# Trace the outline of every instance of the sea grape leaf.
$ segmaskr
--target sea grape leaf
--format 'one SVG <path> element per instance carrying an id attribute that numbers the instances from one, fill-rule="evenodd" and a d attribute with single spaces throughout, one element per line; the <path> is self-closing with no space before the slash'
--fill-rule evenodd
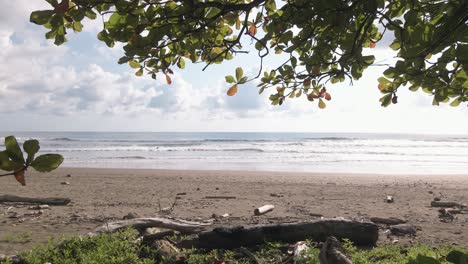
<path id="1" fill-rule="evenodd" d="M 9 171 L 13 171 L 18 169 L 22 167 L 24 165 L 11 161 L 7 151 L 1 151 L 0 154 L 0 170 Z"/>
<path id="2" fill-rule="evenodd" d="M 446 255 L 446 260 L 452 263 L 457 264 L 468 264 L 468 255 L 456 250 L 452 250 L 454 251 L 449 252 L 447 256 Z"/>
<path id="3" fill-rule="evenodd" d="M 44 25 L 44 24 L 48 23 L 48 22 L 53 14 L 55 13 L 54 10 L 38 10 L 40 11 L 35 11 L 31 13 L 30 18 L 30 22 L 40 25 Z"/>
<path id="4" fill-rule="evenodd" d="M 29 164 L 33 161 L 35 155 L 39 150 L 40 148 L 39 143 L 38 141 L 33 139 L 34 140 L 28 140 L 24 142 L 23 147 L 24 150 L 28 155 L 26 163 Z"/>
<path id="5" fill-rule="evenodd" d="M 6 150 L 8 154 L 12 161 L 19 163 L 24 164 L 25 162 L 22 151 L 21 150 L 15 137 L 13 136 L 7 136 L 9 137 L 5 137 L 5 144 Z"/>
<path id="6" fill-rule="evenodd" d="M 32 161 L 31 166 L 32 167 L 36 170 L 40 172 L 49 172 L 53 170 L 54 170 L 60 166 L 64 159 L 62 155 L 56 154 L 45 154 L 39 156 Z"/>

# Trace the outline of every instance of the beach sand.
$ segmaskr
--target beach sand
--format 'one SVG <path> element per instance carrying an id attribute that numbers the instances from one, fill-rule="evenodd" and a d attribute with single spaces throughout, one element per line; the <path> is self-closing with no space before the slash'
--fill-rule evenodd
<path id="1" fill-rule="evenodd" d="M 0 177 L 1 195 L 6 194 L 31 197 L 67 197 L 73 200 L 68 206 L 55 206 L 45 210 L 40 216 L 24 215 L 33 212 L 25 206 L 0 205 L 0 254 L 14 254 L 28 249 L 53 237 L 58 237 L 86 233 L 110 220 L 120 219 L 131 211 L 145 217 L 158 216 L 159 207 L 167 207 L 176 201 L 171 217 L 195 220 L 210 219 L 213 214 L 221 215 L 227 213 L 232 216 L 218 221 L 217 225 L 240 225 L 264 223 L 291 222 L 303 220 L 318 219 L 317 214 L 327 217 L 342 217 L 352 219 L 368 219 L 372 217 L 395 217 L 406 220 L 418 228 L 416 237 L 388 237 L 385 227 L 381 230 L 378 244 L 400 243 L 405 244 L 426 243 L 431 245 L 456 244 L 468 248 L 468 214 L 461 214 L 451 223 L 440 222 L 437 208 L 430 208 L 430 202 L 436 197 L 449 201 L 468 203 L 468 175 L 389 175 L 343 174 L 228 171 L 137 170 L 123 169 L 62 168 L 53 172 L 44 174 L 28 172 L 27 186 L 22 187 L 11 177 Z M 264 216 L 253 216 L 253 209 L 266 204 L 273 204 L 276 208 Z M 205 199 L 206 196 L 235 196 L 237 199 Z M 394 197 L 394 203 L 385 203 L 386 194 Z M 176 200 L 176 193 L 187 193 L 181 196 Z M 16 212 L 17 218 L 8 218 Z M 62 185 L 65 181 L 71 184 Z"/>

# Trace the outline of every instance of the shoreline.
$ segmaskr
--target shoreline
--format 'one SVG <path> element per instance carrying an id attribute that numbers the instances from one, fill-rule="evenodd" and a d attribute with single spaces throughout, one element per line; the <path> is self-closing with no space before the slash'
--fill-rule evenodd
<path id="1" fill-rule="evenodd" d="M 409 175 L 287 172 L 249 171 L 134 169 L 61 168 L 50 173 L 44 174 L 31 171 L 26 177 L 27 186 L 22 187 L 11 177 L 0 177 L 1 193 L 29 197 L 71 197 L 72 203 L 66 206 L 54 206 L 36 216 L 28 216 L 27 206 L 16 206 L 0 205 L 0 254 L 11 254 L 28 249 L 39 243 L 46 242 L 49 237 L 86 233 L 107 221 L 120 219 L 131 211 L 145 218 L 158 215 L 159 206 L 167 207 L 177 202 L 170 216 L 190 220 L 209 220 L 213 214 L 220 215 L 227 213 L 231 216 L 216 222 L 220 225 L 244 225 L 311 220 L 318 219 L 316 215 L 362 220 L 372 217 L 395 217 L 406 220 L 418 228 L 417 237 L 388 237 L 382 228 L 378 244 L 390 244 L 396 239 L 402 244 L 426 243 L 430 245 L 457 244 L 468 248 L 468 214 L 461 214 L 451 223 L 440 222 L 437 208 L 431 208 L 430 203 L 435 197 L 468 204 L 468 175 Z M 276 208 L 264 216 L 253 216 L 253 209 L 266 204 L 273 204 Z M 29 232 L 27 243 L 16 243 L 4 237 Z M 206 199 L 205 196 L 232 196 L 236 199 Z M 386 195 L 394 196 L 395 202 L 390 204 L 384 202 Z M 14 211 L 18 218 L 9 218 Z M 66 181 L 70 185 L 61 185 Z"/>
<path id="2" fill-rule="evenodd" d="M 308 175 L 313 177 L 318 175 L 343 176 L 349 175 L 350 176 L 382 176 L 401 177 L 399 176 L 408 177 L 424 177 L 437 178 L 442 176 L 445 177 L 467 177 L 468 180 L 468 173 L 453 173 L 449 172 L 439 173 L 440 172 L 433 173 L 429 172 L 426 174 L 409 172 L 405 173 L 392 172 L 386 173 L 362 172 L 321 171 L 302 171 L 280 170 L 266 170 L 258 169 L 260 170 L 238 169 L 226 169 L 222 170 L 218 169 L 184 169 L 162 168 L 142 168 L 120 167 L 96 167 L 88 166 L 84 167 L 76 166 L 62 166 L 58 169 L 67 170 L 107 170 L 111 171 L 116 170 L 126 171 L 157 172 L 166 172 L 170 171 L 177 172 L 215 172 L 222 173 L 227 172 L 238 173 L 281 174 L 286 174 L 294 176 L 301 175 Z"/>

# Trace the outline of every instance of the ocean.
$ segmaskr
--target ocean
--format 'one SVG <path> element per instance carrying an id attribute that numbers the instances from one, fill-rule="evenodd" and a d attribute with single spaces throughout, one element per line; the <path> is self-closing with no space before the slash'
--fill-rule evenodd
<path id="1" fill-rule="evenodd" d="M 108 132 L 0 132 L 0 136 L 15 135 L 20 142 L 32 138 L 39 139 L 41 146 L 40 153 L 59 153 L 65 157 L 63 167 L 173 169 L 278 171 L 311 172 L 374 173 L 385 174 L 468 174 L 468 136 L 418 135 L 392 134 L 327 133 L 188 133 L 150 132 L 146 133 Z"/>

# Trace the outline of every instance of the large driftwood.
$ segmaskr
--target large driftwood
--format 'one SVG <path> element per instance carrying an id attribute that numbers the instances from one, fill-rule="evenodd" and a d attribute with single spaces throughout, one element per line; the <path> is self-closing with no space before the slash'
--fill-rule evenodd
<path id="1" fill-rule="evenodd" d="M 216 228 L 211 231 L 206 231 L 199 234 L 197 244 L 198 247 L 210 249 L 219 248 L 236 248 L 244 246 L 252 246 L 261 244 L 267 241 L 275 241 L 292 242 L 301 241 L 307 239 L 312 239 L 316 241 L 324 241 L 330 236 L 334 236 L 340 239 L 345 238 L 349 239 L 356 245 L 374 245 L 378 238 L 378 226 L 370 222 L 362 222 L 346 220 L 330 219 L 323 219 L 314 221 L 266 225 L 261 225 L 246 227 L 220 228 Z"/>
<path id="2" fill-rule="evenodd" d="M 110 233 L 129 227 L 132 227 L 139 230 L 143 230 L 147 228 L 157 227 L 169 229 L 178 231 L 184 234 L 191 234 L 198 233 L 211 224 L 193 222 L 182 220 L 175 220 L 164 218 L 136 218 L 134 219 L 124 220 L 107 223 L 96 229 L 96 230 L 87 234 L 91 236 L 96 235 L 107 232 Z"/>
<path id="3" fill-rule="evenodd" d="M 14 203 L 33 204 L 54 205 L 66 205 L 71 202 L 71 200 L 67 198 L 38 198 L 22 197 L 11 195 L 0 195 L 0 203 Z"/>

